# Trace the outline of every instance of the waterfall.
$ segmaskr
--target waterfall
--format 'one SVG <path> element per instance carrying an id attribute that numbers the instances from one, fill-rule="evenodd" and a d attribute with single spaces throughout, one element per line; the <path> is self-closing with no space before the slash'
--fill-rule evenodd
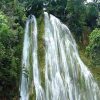
<path id="1" fill-rule="evenodd" d="M 34 93 L 33 87 L 34 89 L 35 87 L 36 100 L 100 100 L 100 90 L 91 73 L 84 63 L 82 61 L 79 56 L 77 46 L 75 41 L 70 31 L 67 26 L 62 23 L 59 19 L 54 16 L 50 14 L 50 15 L 46 12 L 44 12 L 45 28 L 45 32 L 44 36 L 45 48 L 44 46 L 45 52 L 45 64 L 44 68 L 45 72 L 45 85 L 44 89 L 41 85 L 41 82 L 39 68 L 40 67 L 38 61 L 38 54 L 37 49 L 38 51 L 38 45 L 37 41 L 38 35 L 36 18 L 33 15 L 29 16 L 29 17 L 26 23 L 25 33 L 23 47 L 22 66 L 22 73 L 21 80 L 20 93 L 21 97 L 20 100 L 29 100 L 30 94 Z"/>
<path id="2" fill-rule="evenodd" d="M 67 26 L 65 25 L 58 19 L 54 16 L 50 14 L 49 16 L 47 12 L 45 12 L 45 51 L 45 82 L 46 100 L 100 100 L 100 92 L 98 86 L 94 80 L 92 75 L 88 69 L 81 60 L 78 53 L 77 46 Z"/>
<path id="3" fill-rule="evenodd" d="M 35 16 L 31 15 L 30 15 L 26 23 L 26 27 L 24 39 L 23 50 L 22 65 L 22 76 L 21 83 L 20 92 L 21 100 L 29 100 L 30 91 L 31 92 L 33 92 L 33 89 L 31 88 L 35 87 L 36 95 L 36 100 L 45 100 L 44 92 L 40 84 L 41 84 L 39 74 L 39 70 L 37 51 L 38 48 L 37 43 L 37 34 L 38 36 L 37 29 L 37 24 Z"/>

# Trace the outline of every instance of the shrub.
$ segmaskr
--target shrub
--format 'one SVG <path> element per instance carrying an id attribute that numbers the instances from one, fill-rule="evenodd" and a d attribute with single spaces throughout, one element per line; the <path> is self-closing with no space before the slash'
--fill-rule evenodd
<path id="1" fill-rule="evenodd" d="M 89 37 L 89 44 L 86 49 L 87 52 L 91 59 L 92 63 L 97 64 L 95 65 L 100 65 L 100 29 L 98 28 L 96 28 L 96 29 L 92 31 Z"/>

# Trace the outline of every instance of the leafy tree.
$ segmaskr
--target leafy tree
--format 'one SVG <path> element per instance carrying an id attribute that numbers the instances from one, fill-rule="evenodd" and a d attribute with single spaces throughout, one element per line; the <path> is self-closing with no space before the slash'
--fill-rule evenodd
<path id="1" fill-rule="evenodd" d="M 89 37 L 89 45 L 87 47 L 87 52 L 89 55 L 91 59 L 94 64 L 100 65 L 100 29 L 98 28 L 96 28 L 96 29 L 92 31 Z"/>
<path id="2" fill-rule="evenodd" d="M 19 80 L 20 74 L 20 63 L 21 53 L 22 47 L 20 43 L 22 42 L 22 38 L 20 38 L 20 36 L 23 37 L 21 36 L 22 34 L 22 28 L 18 25 L 16 24 L 18 28 L 16 28 L 16 30 L 10 27 L 8 20 L 8 17 L 2 12 L 0 12 L 0 99 L 5 100 L 12 100 L 14 96 L 18 95 Z"/>
<path id="3" fill-rule="evenodd" d="M 83 30 L 83 26 L 85 26 L 85 15 L 86 11 L 84 1 L 86 0 L 69 0 L 67 4 L 66 10 L 67 8 L 68 12 L 67 16 L 68 22 L 67 22 L 72 32 L 75 33 L 76 40 L 78 41 L 82 41 L 82 37 L 83 39 L 82 34 Z"/>
<path id="4" fill-rule="evenodd" d="M 85 22 L 86 20 L 86 25 L 92 29 L 96 28 L 97 27 L 97 23 L 98 13 L 98 8 L 96 4 L 97 3 L 88 3 L 86 6 L 86 17 Z"/>

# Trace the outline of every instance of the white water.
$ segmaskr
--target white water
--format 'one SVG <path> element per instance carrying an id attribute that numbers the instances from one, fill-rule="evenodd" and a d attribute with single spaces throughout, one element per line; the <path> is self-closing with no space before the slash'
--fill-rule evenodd
<path id="1" fill-rule="evenodd" d="M 32 92 L 33 94 L 33 89 L 31 88 L 35 87 L 36 95 L 36 100 L 44 100 L 44 92 L 40 84 L 39 72 L 38 67 L 39 67 L 38 64 L 37 49 L 38 49 L 37 42 L 37 34 L 38 36 L 37 29 L 37 24 L 36 19 L 33 15 L 29 17 L 26 23 L 26 27 L 24 39 L 23 50 L 22 66 L 22 73 L 21 86 L 20 91 L 21 99 L 19 100 L 29 100 L 29 96 Z M 32 75 L 33 73 L 33 77 Z"/>
<path id="2" fill-rule="evenodd" d="M 60 20 L 56 18 L 56 17 L 52 15 L 47 15 L 49 14 L 45 12 L 45 45 L 46 43 L 45 52 L 46 53 L 45 60 L 45 76 L 46 100 L 100 100 L 100 92 L 98 87 L 96 83 L 93 78 L 92 74 L 90 72 L 81 60 L 78 53 L 77 48 L 75 41 L 72 36 L 67 26 L 60 22 Z"/>
<path id="3" fill-rule="evenodd" d="M 35 87 L 36 99 L 37 100 L 100 100 L 100 92 L 98 86 L 94 80 L 92 75 L 88 69 L 81 60 L 79 56 L 76 43 L 71 34 L 67 26 L 65 25 L 58 19 L 55 16 L 51 15 L 47 15 L 49 14 L 45 12 L 44 14 L 45 16 L 45 33 L 44 35 L 45 47 L 45 89 L 43 89 L 41 85 L 39 70 L 38 58 L 37 49 L 38 51 L 37 41 L 37 34 L 38 36 L 37 29 L 37 25 L 36 18 L 33 16 L 27 20 L 25 33 L 24 40 L 22 64 L 22 78 L 20 91 L 21 99 L 19 100 L 29 100 L 30 90 L 32 94 L 34 92 L 32 87 Z M 30 28 L 31 26 L 31 30 L 30 32 Z"/>

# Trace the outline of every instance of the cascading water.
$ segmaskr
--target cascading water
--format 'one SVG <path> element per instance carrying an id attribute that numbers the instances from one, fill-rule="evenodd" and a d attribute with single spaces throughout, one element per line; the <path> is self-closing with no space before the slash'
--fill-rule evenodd
<path id="1" fill-rule="evenodd" d="M 100 91 L 98 86 L 94 80 L 92 75 L 88 69 L 81 60 L 79 56 L 76 43 L 71 34 L 67 26 L 60 22 L 61 21 L 52 15 L 48 15 L 48 13 L 46 12 L 44 13 L 45 17 L 45 33 L 44 37 L 45 45 L 45 68 L 44 66 L 45 72 L 45 89 L 42 88 L 40 79 L 39 68 L 38 59 L 37 48 L 38 50 L 37 41 L 37 34 L 38 36 L 37 30 L 37 26 L 36 19 L 33 15 L 32 17 L 27 19 L 24 40 L 22 66 L 22 76 L 20 92 L 21 98 L 20 100 L 29 100 L 30 91 L 33 92 L 32 88 L 35 87 L 36 99 L 37 100 L 100 100 Z"/>
<path id="2" fill-rule="evenodd" d="M 44 92 L 40 84 L 39 72 L 38 67 L 38 63 L 37 50 L 38 46 L 37 45 L 37 25 L 36 18 L 32 15 L 30 15 L 26 23 L 26 27 L 24 39 L 23 50 L 22 66 L 22 75 L 21 84 L 20 93 L 21 99 L 19 100 L 29 100 L 30 91 L 32 92 L 34 91 L 30 88 L 34 88 L 31 85 L 31 84 L 35 86 L 36 96 L 36 100 L 44 100 Z"/>
<path id="3" fill-rule="evenodd" d="M 21 86 L 20 90 L 21 100 L 28 100 L 29 96 L 28 91 L 28 81 L 29 77 L 28 79 L 28 73 L 27 72 L 29 68 L 30 64 L 29 66 L 29 55 L 28 57 L 29 53 L 29 45 L 30 47 L 29 40 L 29 33 L 28 35 L 29 29 L 29 18 L 26 23 L 26 26 L 24 38 L 23 48 L 23 52 L 22 65 L 22 75 L 21 79 L 22 77 L 21 82 Z"/>
<path id="4" fill-rule="evenodd" d="M 81 60 L 78 53 L 77 48 L 75 41 L 72 36 L 67 26 L 60 22 L 61 21 L 52 15 L 47 15 L 49 14 L 45 12 L 45 51 L 46 56 L 45 57 L 45 76 L 46 100 L 100 100 L 100 92 L 98 87 L 96 83 L 93 78 L 92 74 L 90 72 Z"/>

